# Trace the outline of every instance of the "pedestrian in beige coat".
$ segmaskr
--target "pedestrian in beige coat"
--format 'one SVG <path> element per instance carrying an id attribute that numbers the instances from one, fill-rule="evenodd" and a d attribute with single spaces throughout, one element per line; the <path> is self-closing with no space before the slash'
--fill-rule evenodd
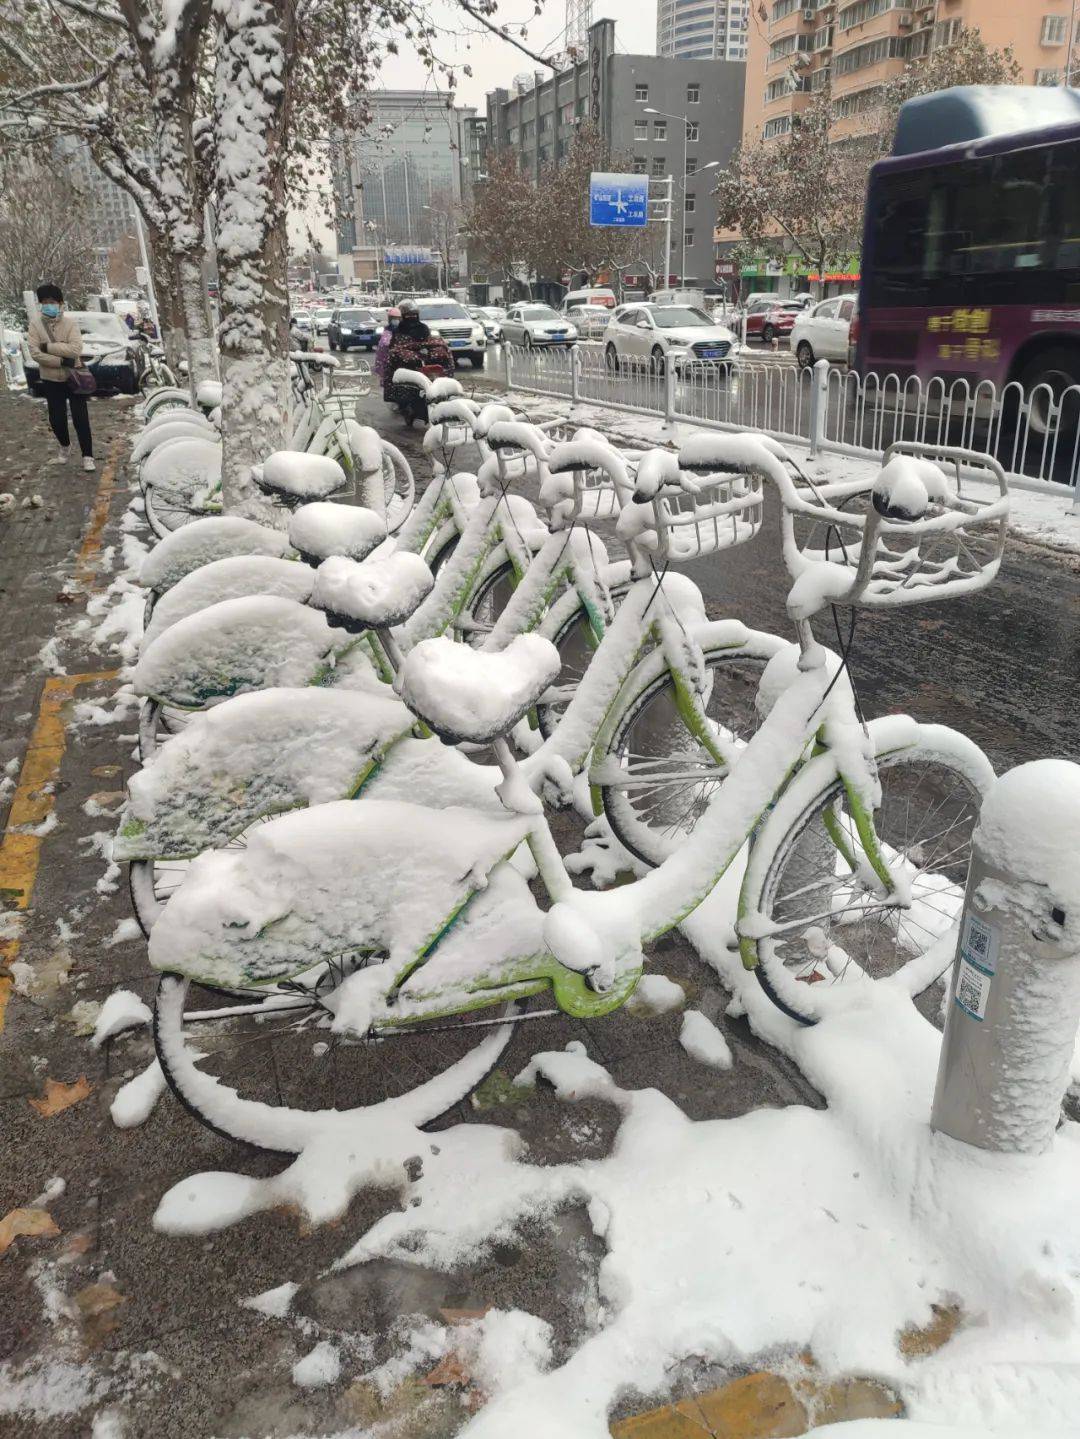
<path id="1" fill-rule="evenodd" d="M 49 423 L 60 449 L 51 463 L 64 463 L 68 458 L 70 442 L 67 412 L 69 408 L 83 458 L 82 466 L 85 471 L 94 472 L 93 446 L 86 395 L 72 390 L 69 380 L 74 370 L 79 367 L 83 346 L 81 333 L 74 319 L 64 311 L 63 294 L 58 286 L 46 284 L 36 290 L 40 313 L 30 317 L 28 336 L 29 351 L 39 370 L 39 382 L 47 401 Z"/>

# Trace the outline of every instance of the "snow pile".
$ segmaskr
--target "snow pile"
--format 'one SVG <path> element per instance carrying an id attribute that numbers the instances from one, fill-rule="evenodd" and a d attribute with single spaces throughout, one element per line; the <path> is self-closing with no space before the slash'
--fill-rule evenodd
<path id="1" fill-rule="evenodd" d="M 438 732 L 453 738 L 482 742 L 509 731 L 558 676 L 562 664 L 556 647 L 548 640 L 537 634 L 518 635 L 501 651 L 489 653 L 441 637 L 423 641 L 410 651 L 403 668 L 400 691 L 406 703 Z"/>
<path id="2" fill-rule="evenodd" d="M 321 1341 L 308 1354 L 294 1364 L 292 1370 L 293 1383 L 302 1388 L 315 1387 L 326 1387 L 336 1382 L 340 1373 L 340 1357 L 335 1347 L 327 1341 Z"/>
<path id="3" fill-rule="evenodd" d="M 161 540 L 144 560 L 139 575 L 140 583 L 146 588 L 161 593 L 169 589 L 190 572 L 213 561 L 232 555 L 257 554 L 284 557 L 289 551 L 287 537 L 280 532 L 241 517 L 206 517 L 192 522 Z"/>
<path id="4" fill-rule="evenodd" d="M 223 600 L 258 594 L 281 596 L 302 604 L 308 601 L 315 578 L 306 565 L 268 555 L 247 553 L 212 561 L 190 572 L 164 593 L 156 603 L 144 633 L 141 647 L 145 649 L 162 633 L 177 621 Z"/>
<path id="5" fill-rule="evenodd" d="M 338 461 L 329 456 L 288 450 L 279 450 L 270 454 L 261 466 L 261 486 L 299 499 L 310 500 L 325 500 L 328 496 L 345 488 L 347 483 L 345 473 Z"/>
<path id="6" fill-rule="evenodd" d="M 423 557 L 403 551 L 394 551 L 381 558 L 373 557 L 362 564 L 341 556 L 332 556 L 319 565 L 312 597 L 313 605 L 358 627 L 387 627 L 399 623 L 413 613 L 432 589 L 435 580 Z"/>
<path id="7" fill-rule="evenodd" d="M 136 693 L 183 707 L 194 708 L 247 691 L 275 686 L 299 686 L 315 683 L 345 637 L 331 629 L 323 615 L 288 598 L 259 595 L 223 600 L 176 622 L 144 651 L 131 675 Z"/>
<path id="8" fill-rule="evenodd" d="M 691 1009 L 684 1013 L 680 1033 L 680 1044 L 689 1055 L 703 1064 L 718 1069 L 731 1069 L 733 1058 L 726 1039 L 717 1027 L 700 1011 Z"/>
<path id="9" fill-rule="evenodd" d="M 126 990 L 118 990 L 110 994 L 102 1005 L 96 1021 L 91 1042 L 95 1049 L 99 1048 L 108 1040 L 127 1029 L 149 1025 L 152 1021 L 152 1014 L 148 1006 L 133 992 Z"/>
<path id="10" fill-rule="evenodd" d="M 323 560 L 332 555 L 345 556 L 353 560 L 361 560 L 387 537 L 385 521 L 371 509 L 326 501 L 304 505 L 291 515 L 288 528 L 289 541 L 306 560 Z"/>
<path id="11" fill-rule="evenodd" d="M 143 462 L 141 476 L 144 483 L 161 489 L 167 493 L 193 493 L 215 487 L 221 478 L 222 453 L 220 443 L 213 439 L 192 434 L 185 437 L 177 437 L 153 450 Z"/>
<path id="12" fill-rule="evenodd" d="M 513 818 L 498 819 L 455 808 L 436 812 L 405 803 L 369 800 L 359 804 L 344 800 L 281 816 L 251 831 L 247 847 L 237 852 L 209 852 L 194 860 L 182 887 L 174 894 L 152 931 L 149 959 L 156 968 L 197 977 L 228 987 L 260 984 L 299 973 L 325 960 L 361 949 L 389 954 L 387 982 L 401 965 L 413 959 L 479 887 L 498 860 L 512 853 L 525 835 L 525 823 Z"/>
<path id="13" fill-rule="evenodd" d="M 297 689 L 275 688 L 234 698 L 206 711 L 158 749 L 152 761 L 129 779 L 129 801 L 112 848 L 116 860 L 190 856 L 225 842 L 264 815 L 353 796 L 380 755 L 414 724 L 408 709 L 388 691 L 380 696 L 309 687 Z"/>

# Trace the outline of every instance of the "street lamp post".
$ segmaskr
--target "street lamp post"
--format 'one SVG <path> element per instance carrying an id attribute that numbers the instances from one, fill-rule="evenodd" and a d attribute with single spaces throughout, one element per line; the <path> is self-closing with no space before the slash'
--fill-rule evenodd
<path id="1" fill-rule="evenodd" d="M 685 209 L 688 155 L 688 133 L 691 122 L 686 116 L 660 111 L 652 107 L 646 107 L 642 113 L 658 116 L 680 122 L 683 127 L 683 163 L 680 196 L 682 216 L 680 277 L 684 286 L 686 279 L 686 236 Z M 720 161 L 711 161 L 694 174 L 718 167 Z M 668 262 L 670 267 L 670 243 L 668 249 Z"/>

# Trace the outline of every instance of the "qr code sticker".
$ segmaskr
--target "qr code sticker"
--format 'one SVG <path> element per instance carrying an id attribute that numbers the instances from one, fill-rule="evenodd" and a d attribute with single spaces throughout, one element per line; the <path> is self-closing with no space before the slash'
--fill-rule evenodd
<path id="1" fill-rule="evenodd" d="M 970 912 L 965 917 L 961 951 L 963 958 L 971 964 L 985 973 L 991 975 L 996 971 L 996 963 L 998 948 L 998 929 Z"/>
<path id="2" fill-rule="evenodd" d="M 985 1016 L 991 985 L 991 977 L 961 959 L 957 980 L 956 995 L 956 1003 L 966 1012 L 974 1018 L 981 1021 Z"/>

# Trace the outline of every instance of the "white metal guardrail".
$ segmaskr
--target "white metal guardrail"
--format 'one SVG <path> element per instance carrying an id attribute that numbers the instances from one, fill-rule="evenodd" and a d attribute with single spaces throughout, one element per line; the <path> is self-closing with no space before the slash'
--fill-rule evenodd
<path id="1" fill-rule="evenodd" d="M 990 382 L 902 379 L 896 375 L 858 374 L 820 360 L 810 371 L 789 364 L 740 356 L 729 362 L 703 362 L 659 368 L 649 361 L 616 360 L 600 346 L 541 350 L 505 345 L 506 384 L 511 388 L 660 418 L 669 426 L 684 421 L 724 429 L 758 429 L 782 441 L 806 444 L 812 453 L 831 452 L 876 459 L 896 439 L 957 446 L 996 456 L 1017 486 L 1062 492 L 1075 490 L 1080 466 L 1080 386 L 1072 386 L 1055 395 L 1048 385 L 1039 386 L 1028 396 L 1015 381 L 1000 390 Z"/>

